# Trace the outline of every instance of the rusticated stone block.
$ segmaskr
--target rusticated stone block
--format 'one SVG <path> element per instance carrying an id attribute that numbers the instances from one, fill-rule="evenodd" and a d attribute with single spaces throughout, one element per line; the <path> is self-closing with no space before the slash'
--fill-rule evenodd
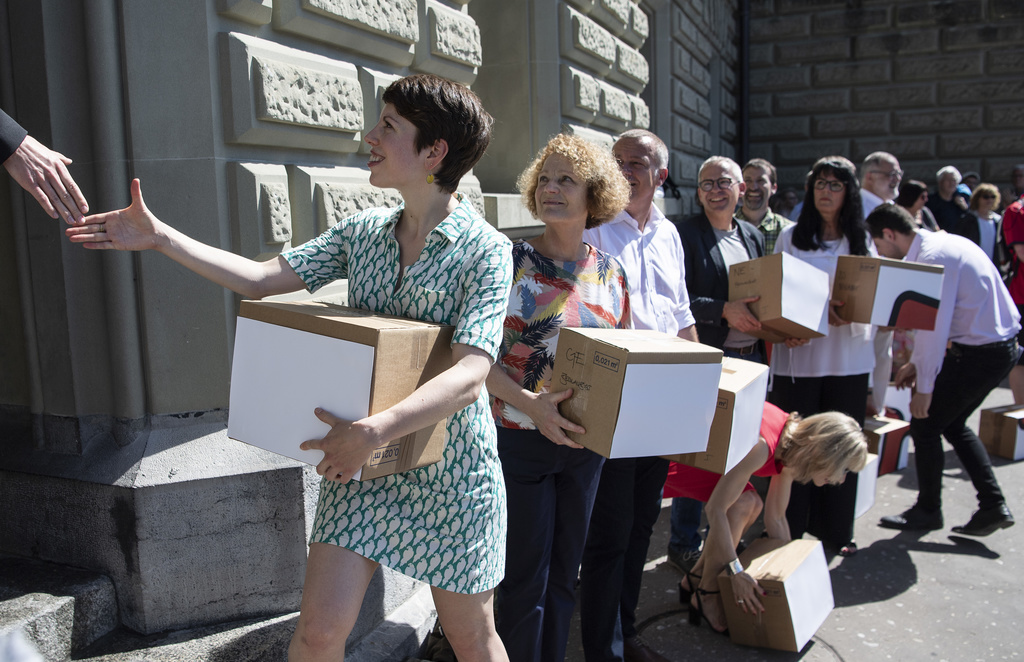
<path id="1" fill-rule="evenodd" d="M 761 140 L 791 138 L 810 138 L 810 117 L 793 117 L 791 118 L 776 118 L 750 119 L 750 134 L 752 140 Z"/>
<path id="2" fill-rule="evenodd" d="M 226 142 L 306 148 L 317 150 L 351 152 L 359 149 L 360 133 L 364 119 L 362 95 L 355 67 L 350 64 L 241 34 L 233 33 L 220 35 L 227 84 L 223 86 L 226 126 Z"/>
<path id="3" fill-rule="evenodd" d="M 635 92 L 641 91 L 649 83 L 649 67 L 648 63 L 642 54 L 621 41 L 617 46 L 616 66 L 614 73 L 618 74 L 615 78 L 617 82 L 620 82 Z"/>
<path id="4" fill-rule="evenodd" d="M 772 44 L 752 44 L 749 48 L 749 63 L 752 68 L 764 67 L 769 66 L 775 62 L 774 57 L 774 48 Z"/>
<path id="5" fill-rule="evenodd" d="M 720 137 L 723 142 L 728 141 L 733 141 L 737 136 L 737 132 L 736 123 L 728 117 L 723 117 L 721 121 L 720 132 Z M 717 153 L 721 154 L 723 153 L 720 149 Z"/>
<path id="6" fill-rule="evenodd" d="M 706 99 L 692 88 L 677 80 L 673 80 L 672 109 L 674 113 L 683 116 L 704 127 L 709 127 L 711 115 L 710 105 Z"/>
<path id="7" fill-rule="evenodd" d="M 738 107 L 738 98 L 729 90 L 724 88 L 719 91 L 721 96 L 720 103 L 720 112 L 727 117 L 733 117 L 737 115 Z M 709 117 L 711 116 L 711 110 L 710 106 L 707 102 L 702 100 L 701 108 L 701 112 L 706 112 Z"/>
<path id="8" fill-rule="evenodd" d="M 563 124 L 561 128 L 562 132 L 578 136 L 593 143 L 611 152 L 616 137 L 606 132 L 587 127 L 571 124 Z"/>
<path id="9" fill-rule="evenodd" d="M 748 107 L 748 111 L 751 117 L 767 117 L 771 115 L 773 95 L 769 94 L 752 94 L 749 99 Z"/>
<path id="10" fill-rule="evenodd" d="M 979 77 L 982 72 L 982 53 L 965 53 L 963 54 L 896 59 L 895 77 L 897 81 L 947 79 L 961 77 Z"/>
<path id="11" fill-rule="evenodd" d="M 601 88 L 601 111 L 594 121 L 595 125 L 617 132 L 624 131 L 633 120 L 633 106 L 631 96 L 624 91 L 610 84 L 599 81 Z"/>
<path id="12" fill-rule="evenodd" d="M 860 140 L 855 140 L 853 144 L 852 157 L 857 164 L 870 154 L 879 151 L 885 151 L 895 155 L 902 163 L 904 160 L 934 158 L 935 154 L 935 140 L 933 136 L 922 136 L 909 138 L 891 137 L 882 139 Z M 909 175 L 904 178 L 909 179 Z"/>
<path id="13" fill-rule="evenodd" d="M 364 113 L 363 125 L 364 129 L 363 135 L 374 127 L 379 120 L 380 113 L 383 108 L 381 98 L 385 88 L 400 77 L 396 75 L 387 74 L 363 67 L 357 69 L 362 92 Z M 359 152 L 369 154 L 370 147 L 364 140 L 360 140 Z"/>
<path id="14" fill-rule="evenodd" d="M 846 37 L 838 37 L 827 40 L 817 39 L 805 41 L 778 43 L 775 47 L 776 51 L 776 61 L 780 64 L 800 64 L 833 60 L 849 60 L 851 51 L 850 38 Z"/>
<path id="15" fill-rule="evenodd" d="M 478 68 L 482 62 L 482 51 L 480 30 L 475 21 L 468 14 L 451 9 L 433 0 L 426 0 L 426 19 L 421 27 L 424 32 L 419 46 L 416 51 L 413 69 L 438 75 L 458 81 L 468 85 L 475 80 Z M 429 44 L 429 48 L 424 48 L 421 44 Z"/>
<path id="16" fill-rule="evenodd" d="M 989 103 L 1002 101 L 1019 102 L 1024 96 L 1024 80 L 1018 78 L 1009 80 L 978 82 L 952 83 L 941 83 L 939 93 L 940 104 L 949 105 L 976 103 L 980 100 L 984 100 Z"/>
<path id="17" fill-rule="evenodd" d="M 240 254 L 253 259 L 263 259 L 275 255 L 289 246 L 288 242 L 292 237 L 292 230 L 287 173 L 284 165 L 245 163 L 229 163 L 229 188 L 232 201 L 233 223 L 238 244 L 235 249 Z"/>
<path id="18" fill-rule="evenodd" d="M 800 12 L 819 11 L 843 7 L 849 4 L 842 0 L 775 0 L 775 5 L 776 13 L 780 14 L 784 14 Z"/>
<path id="19" fill-rule="evenodd" d="M 939 136 L 939 157 L 975 157 L 979 155 L 993 156 L 998 155 L 1017 155 L 1024 154 L 1024 132 L 1013 132 L 1000 134 L 994 133 L 977 134 L 943 135 Z"/>
<path id="20" fill-rule="evenodd" d="M 894 113 L 894 129 L 897 133 L 934 132 L 954 130 L 964 130 L 982 127 L 982 112 L 980 108 L 950 109 L 941 109 L 926 111 L 903 112 L 899 111 Z"/>
<path id="21" fill-rule="evenodd" d="M 274 0 L 273 24 L 275 29 L 324 42 L 341 49 L 397 66 L 408 66 L 413 62 L 414 45 L 420 35 L 417 0 Z"/>
<path id="22" fill-rule="evenodd" d="M 217 0 L 217 9 L 218 13 L 256 25 L 263 25 L 269 23 L 272 16 L 272 0 Z"/>
<path id="23" fill-rule="evenodd" d="M 646 103 L 640 97 L 632 96 L 633 116 L 633 127 L 643 129 L 650 129 L 650 110 Z"/>
<path id="24" fill-rule="evenodd" d="M 701 156 L 705 156 L 709 153 L 711 145 L 711 138 L 710 133 L 685 118 L 673 116 L 672 147 L 681 151 Z"/>
<path id="25" fill-rule="evenodd" d="M 1017 0 L 991 0 L 990 11 L 993 18 L 1000 19 L 1024 18 L 1024 6 Z"/>
<path id="26" fill-rule="evenodd" d="M 811 83 L 811 68 L 807 67 L 791 66 L 789 67 L 776 67 L 758 70 L 756 76 L 751 79 L 751 91 L 763 92 L 802 89 L 810 87 Z"/>
<path id="27" fill-rule="evenodd" d="M 751 20 L 750 26 L 751 41 L 755 43 L 776 43 L 809 37 L 811 33 L 809 15 L 801 16 L 774 16 L 770 18 L 756 18 Z"/>
<path id="28" fill-rule="evenodd" d="M 561 110 L 563 115 L 588 123 L 592 122 L 600 110 L 601 104 L 601 86 L 595 78 L 573 67 L 564 64 L 561 65 L 562 77 L 561 92 L 562 98 L 562 106 Z"/>
<path id="29" fill-rule="evenodd" d="M 673 62 L 673 74 L 704 96 L 710 92 L 711 76 L 707 68 L 702 65 L 685 49 L 675 41 L 672 46 Z"/>
<path id="30" fill-rule="evenodd" d="M 775 15 L 775 4 L 774 0 L 750 0 L 750 15 L 755 18 Z"/>
<path id="31" fill-rule="evenodd" d="M 1019 75 L 1024 74 L 1024 49 L 1018 49 L 1004 50 L 1000 49 L 986 53 L 987 60 L 986 71 L 989 75 Z M 1020 41 L 1024 41 L 1024 36 L 1023 34 Z"/>
<path id="32" fill-rule="evenodd" d="M 988 51 L 999 58 L 1008 57 L 1006 51 L 1002 47 L 1007 44 L 1020 44 L 1024 39 L 1024 24 L 993 24 L 971 25 L 946 29 L 942 31 L 941 39 L 944 50 L 948 51 L 965 50 L 979 50 Z"/>
<path id="33" fill-rule="evenodd" d="M 849 98 L 850 94 L 848 89 L 836 89 L 814 92 L 805 92 L 781 94 L 775 95 L 775 113 L 779 115 L 810 114 L 825 112 L 834 112 L 846 110 L 849 106 Z"/>
<path id="34" fill-rule="evenodd" d="M 338 129 L 354 133 L 362 129 L 363 117 L 362 96 L 355 69 L 351 65 L 333 72 L 317 70 L 307 66 L 300 66 L 276 60 L 272 57 L 254 56 L 252 61 L 256 110 L 257 119 L 328 129 Z"/>
<path id="35" fill-rule="evenodd" d="M 615 35 L 622 35 L 630 25 L 630 0 L 596 0 L 589 16 Z"/>
<path id="36" fill-rule="evenodd" d="M 369 184 L 369 172 L 365 169 L 346 167 L 324 168 L 300 166 L 288 166 L 288 182 L 294 222 L 293 227 L 302 225 L 302 235 L 296 227 L 293 233 L 297 244 L 305 241 L 325 231 L 340 221 L 360 211 L 374 207 L 395 206 L 402 201 L 398 192 L 392 189 L 380 189 Z"/>
<path id="37" fill-rule="evenodd" d="M 774 152 L 774 142 L 766 142 L 764 143 L 750 143 L 748 147 L 749 157 L 750 159 L 757 158 L 761 158 L 773 163 L 773 166 L 775 161 Z"/>
<path id="38" fill-rule="evenodd" d="M 791 187 L 796 189 L 798 197 L 802 197 L 804 194 L 806 179 L 806 175 L 813 162 L 809 162 L 804 166 L 777 166 L 779 188 Z M 796 220 L 795 218 L 790 220 Z"/>
<path id="39" fill-rule="evenodd" d="M 887 82 L 890 78 L 890 62 L 879 60 L 867 62 L 857 62 L 846 64 L 838 64 L 818 65 L 814 66 L 814 82 L 818 85 L 832 85 L 847 86 L 853 84 L 876 83 Z"/>
<path id="40" fill-rule="evenodd" d="M 908 84 L 897 86 L 874 87 L 858 88 L 853 90 L 853 107 L 858 110 L 884 108 L 902 108 L 928 106 L 932 106 L 936 103 L 937 89 L 935 83 L 923 83 L 921 84 Z"/>
<path id="41" fill-rule="evenodd" d="M 567 3 L 573 6 L 581 12 L 586 14 L 591 12 L 598 0 L 566 0 Z"/>
<path id="42" fill-rule="evenodd" d="M 889 54 L 903 56 L 938 52 L 939 46 L 938 31 L 932 30 L 911 31 L 883 34 L 867 34 L 857 35 L 854 39 L 854 54 L 859 59 L 873 58 Z"/>
<path id="43" fill-rule="evenodd" d="M 560 13 L 560 31 L 561 53 L 563 57 L 589 68 L 596 74 L 603 75 L 610 71 L 616 59 L 616 40 L 614 36 L 591 19 L 563 4 Z"/>
<path id="44" fill-rule="evenodd" d="M 840 136 L 875 135 L 888 132 L 889 117 L 888 113 L 881 112 L 814 118 L 814 136 Z"/>
<path id="45" fill-rule="evenodd" d="M 1004 106 L 996 106 L 988 108 L 988 126 L 996 130 L 1017 127 L 1024 127 L 1024 106 L 1015 104 Z"/>
<path id="46" fill-rule="evenodd" d="M 778 156 L 776 165 L 785 164 L 793 164 L 803 166 L 806 172 L 817 159 L 827 155 L 840 154 L 844 155 L 849 153 L 849 140 L 814 140 L 812 141 L 797 141 L 782 143 L 777 146 Z"/>
<path id="47" fill-rule="evenodd" d="M 678 37 L 681 35 L 683 44 L 692 43 L 697 39 L 698 33 L 698 28 L 685 11 L 679 5 L 674 5 L 672 9 L 672 34 Z"/>
<path id="48" fill-rule="evenodd" d="M 622 39 L 634 47 L 637 48 L 643 44 L 647 39 L 649 35 L 649 20 L 645 12 L 637 4 L 630 2 L 630 23 L 629 28 L 622 35 Z"/>
<path id="49" fill-rule="evenodd" d="M 896 10 L 896 25 L 901 28 L 910 26 L 931 27 L 936 25 L 947 26 L 975 23 L 982 20 L 982 3 L 977 0 L 947 0 L 943 2 L 920 2 L 912 4 L 901 4 Z"/>
<path id="50" fill-rule="evenodd" d="M 813 31 L 815 35 L 838 34 L 856 34 L 867 31 L 884 29 L 890 27 L 890 20 L 888 8 L 883 7 L 875 8 L 859 8 L 828 12 L 815 12 L 813 19 Z"/>

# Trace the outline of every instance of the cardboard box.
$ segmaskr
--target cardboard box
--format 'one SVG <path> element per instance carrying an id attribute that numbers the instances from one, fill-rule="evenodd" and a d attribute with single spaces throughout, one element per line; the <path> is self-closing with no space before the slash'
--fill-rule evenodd
<path id="1" fill-rule="evenodd" d="M 759 614 L 747 614 L 736 604 L 731 578 L 724 572 L 719 575 L 719 584 L 731 639 L 736 644 L 796 652 L 800 652 L 835 607 L 828 567 L 820 541 L 803 539 L 786 542 L 765 538 L 756 540 L 738 557 L 746 570 L 768 594 L 760 598 L 766 611 Z"/>
<path id="2" fill-rule="evenodd" d="M 758 441 L 768 381 L 768 366 L 740 359 L 725 357 L 722 362 L 722 373 L 719 385 L 717 402 L 706 451 L 701 452 L 666 456 L 670 460 L 722 474 L 734 467 Z"/>
<path id="3" fill-rule="evenodd" d="M 1024 429 L 1020 426 L 1024 425 L 1024 407 L 1016 404 L 988 409 L 983 409 L 980 413 L 979 436 L 989 453 L 996 456 L 1016 461 L 1024 458 Z"/>
<path id="4" fill-rule="evenodd" d="M 574 389 L 573 396 L 559 404 L 562 415 L 586 428 L 586 434 L 567 433 L 570 438 L 607 458 L 659 456 L 706 450 L 715 410 L 722 367 L 722 350 L 691 342 L 653 330 L 563 328 L 560 332 L 553 367 L 552 392 Z"/>
<path id="5" fill-rule="evenodd" d="M 867 513 L 874 504 L 879 472 L 879 456 L 874 453 L 869 453 L 866 465 L 857 475 L 857 490 L 855 504 L 855 519 Z"/>
<path id="6" fill-rule="evenodd" d="M 879 462 L 877 475 L 883 475 L 906 468 L 908 460 L 909 446 L 909 423 L 901 420 L 877 416 L 865 419 L 863 427 L 868 442 L 869 452 L 878 455 Z"/>
<path id="7" fill-rule="evenodd" d="M 313 409 L 319 406 L 341 418 L 357 420 L 392 406 L 410 394 L 420 385 L 451 366 L 452 327 L 389 316 L 328 304 L 242 301 L 238 320 L 233 357 L 228 437 L 313 465 L 322 461 L 323 451 L 303 451 L 297 446 L 305 440 L 322 438 L 330 428 L 314 416 Z M 446 420 L 393 441 L 376 450 L 354 479 L 371 479 L 431 464 L 440 460 L 443 452 Z"/>
<path id="8" fill-rule="evenodd" d="M 939 266 L 882 258 L 844 255 L 838 257 L 832 292 L 834 299 L 844 302 L 837 309 L 838 316 L 847 321 L 907 329 L 933 330 L 942 289 L 943 267 Z"/>
<path id="9" fill-rule="evenodd" d="M 828 334 L 829 274 L 787 253 L 778 253 L 772 255 L 732 265 L 729 272 L 729 296 L 730 302 L 759 295 L 759 300 L 748 305 L 751 312 L 761 322 L 762 330 L 750 334 L 771 342 L 780 342 L 788 338 L 817 338 Z"/>

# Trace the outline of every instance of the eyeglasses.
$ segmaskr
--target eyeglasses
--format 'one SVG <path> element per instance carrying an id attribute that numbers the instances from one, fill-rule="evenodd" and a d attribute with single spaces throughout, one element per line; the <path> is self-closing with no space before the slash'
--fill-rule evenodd
<path id="1" fill-rule="evenodd" d="M 904 174 L 902 170 L 898 169 L 894 169 L 893 171 L 887 172 L 879 170 L 875 170 L 869 171 L 875 174 L 880 174 L 884 176 L 890 180 L 900 180 Z"/>
<path id="2" fill-rule="evenodd" d="M 814 189 L 823 190 L 827 188 L 833 192 L 838 192 L 843 191 L 846 187 L 845 183 L 837 180 L 831 180 L 817 179 L 814 184 Z"/>
<path id="3" fill-rule="evenodd" d="M 705 192 L 711 192 L 716 185 L 718 188 L 724 190 L 731 188 L 736 182 L 730 178 L 726 177 L 723 177 L 716 180 L 706 179 L 708 180 L 703 180 L 698 183 L 698 187 Z"/>

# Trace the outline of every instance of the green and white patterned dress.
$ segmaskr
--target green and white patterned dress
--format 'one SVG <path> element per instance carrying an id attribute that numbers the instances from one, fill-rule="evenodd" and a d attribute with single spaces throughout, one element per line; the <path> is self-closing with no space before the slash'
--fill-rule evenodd
<path id="1" fill-rule="evenodd" d="M 373 480 L 347 482 L 322 481 L 311 541 L 339 545 L 429 584 L 452 592 L 477 593 L 496 587 L 504 575 L 506 524 L 505 488 L 496 448 L 496 431 L 489 411 L 487 390 L 483 388 L 477 401 L 449 418 L 443 459 L 435 465 Z M 348 277 L 349 306 L 372 311 L 455 326 L 453 342 L 480 348 L 496 359 L 511 283 L 511 242 L 485 222 L 466 199 L 429 234 L 419 259 L 405 270 L 401 285 L 395 290 L 399 267 L 399 246 L 393 231 L 404 207 L 370 209 L 346 219 L 312 241 L 282 254 L 311 292 L 336 279 Z"/>

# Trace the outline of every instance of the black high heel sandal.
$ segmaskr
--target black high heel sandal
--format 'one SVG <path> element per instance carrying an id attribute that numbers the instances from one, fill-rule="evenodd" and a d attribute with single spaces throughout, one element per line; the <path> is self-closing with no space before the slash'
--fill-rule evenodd
<path id="1" fill-rule="evenodd" d="M 689 607 L 688 614 L 688 620 L 689 624 L 696 626 L 700 625 L 702 619 L 707 622 L 708 626 L 714 633 L 728 636 L 728 628 L 721 630 L 717 630 L 704 612 L 702 597 L 707 595 L 720 594 L 720 591 L 711 591 L 702 589 L 697 587 L 693 593 L 697 599 L 697 605 L 695 608 L 692 603 L 687 602 Z"/>
<path id="2" fill-rule="evenodd" d="M 688 584 L 691 588 L 687 589 L 683 588 L 682 582 L 678 585 L 679 593 L 679 602 L 683 605 L 689 605 L 692 594 L 692 587 L 698 586 L 702 577 L 691 572 L 688 572 L 684 574 Z"/>

